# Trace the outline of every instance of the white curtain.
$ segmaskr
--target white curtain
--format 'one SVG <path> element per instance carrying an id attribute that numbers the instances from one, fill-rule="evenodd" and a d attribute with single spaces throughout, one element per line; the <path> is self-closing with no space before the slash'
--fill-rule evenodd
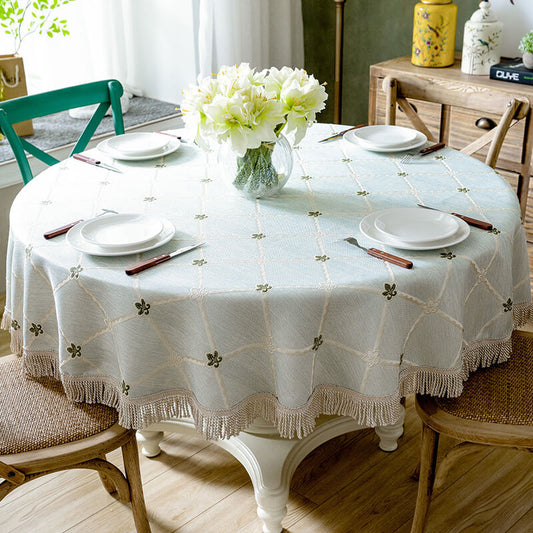
<path id="1" fill-rule="evenodd" d="M 34 93 L 105 78 L 118 78 L 130 93 L 180 104 L 182 90 L 195 81 L 198 74 L 209 75 L 222 65 L 246 62 L 259 69 L 275 66 L 303 67 L 303 26 L 300 0 L 77 0 L 62 7 L 56 14 L 68 21 L 69 36 L 49 38 L 44 35 L 31 35 L 23 43 L 19 53 L 23 56 L 29 92 Z M 0 53 L 10 53 L 9 42 L 0 39 Z"/>
<path id="2" fill-rule="evenodd" d="M 272 66 L 280 67 L 284 66 L 303 67 L 304 58 L 303 35 L 303 26 L 301 0 L 200 0 L 198 38 L 199 72 L 203 77 L 219 70 L 220 66 L 247 62 L 258 70 Z"/>

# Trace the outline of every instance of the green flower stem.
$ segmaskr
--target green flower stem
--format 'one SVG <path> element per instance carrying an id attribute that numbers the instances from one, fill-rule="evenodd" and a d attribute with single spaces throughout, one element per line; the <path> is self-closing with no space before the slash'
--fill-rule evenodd
<path id="1" fill-rule="evenodd" d="M 233 184 L 237 189 L 250 193 L 256 192 L 277 187 L 279 184 L 279 178 L 272 162 L 272 156 L 274 147 L 274 143 L 262 143 L 258 148 L 248 149 L 243 157 L 237 157 L 237 172 Z"/>

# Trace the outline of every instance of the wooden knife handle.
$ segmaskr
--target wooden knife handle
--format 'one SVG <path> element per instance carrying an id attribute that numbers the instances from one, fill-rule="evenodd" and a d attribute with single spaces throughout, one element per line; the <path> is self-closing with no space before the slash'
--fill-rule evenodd
<path id="1" fill-rule="evenodd" d="M 125 271 L 127 275 L 132 275 L 142 271 L 156 265 L 161 263 L 171 258 L 170 254 L 161 254 L 163 255 L 156 256 L 147 260 L 141 261 L 126 269 Z"/>
<path id="2" fill-rule="evenodd" d="M 46 239 L 50 239 L 63 234 L 67 233 L 69 229 L 73 227 L 79 223 L 83 221 L 84 220 L 79 220 L 74 222 L 73 222 L 58 228 L 49 231 L 44 233 L 43 236 Z"/>
<path id="3" fill-rule="evenodd" d="M 472 226 L 477 227 L 484 230 L 491 230 L 493 227 L 491 223 L 472 218 L 467 216 L 456 213 L 450 213 L 453 215 L 461 219 L 468 224 Z"/>
<path id="4" fill-rule="evenodd" d="M 367 251 L 368 254 L 372 256 L 394 264 L 403 268 L 410 269 L 413 267 L 413 263 L 410 261 L 402 258 L 374 248 L 369 248 Z"/>
<path id="5" fill-rule="evenodd" d="M 419 151 L 420 155 L 426 155 L 432 153 L 441 149 L 445 147 L 445 143 L 438 143 L 436 144 L 428 147 L 421 150 Z"/>

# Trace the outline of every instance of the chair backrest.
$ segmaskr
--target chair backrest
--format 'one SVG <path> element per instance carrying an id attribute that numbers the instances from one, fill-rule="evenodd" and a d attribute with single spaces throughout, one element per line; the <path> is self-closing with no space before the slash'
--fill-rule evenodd
<path id="1" fill-rule="evenodd" d="M 0 103 L 0 131 L 7 139 L 12 149 L 22 175 L 23 183 L 27 184 L 33 177 L 32 171 L 27 158 L 26 152 L 39 159 L 51 167 L 60 161 L 16 134 L 13 124 L 37 118 L 80 107 L 99 104 L 72 150 L 70 155 L 81 152 L 86 148 L 94 133 L 111 106 L 115 133 L 119 135 L 124 133 L 124 127 L 120 101 L 123 92 L 123 88 L 119 81 L 111 79 L 84 84 L 17 98 Z"/>
<path id="2" fill-rule="evenodd" d="M 508 103 L 496 127 L 461 149 L 463 153 L 471 155 L 490 143 L 489 149 L 485 159 L 485 163 L 495 169 L 502 145 L 509 130 L 527 116 L 530 101 L 513 98 Z M 396 112 L 397 106 L 402 110 L 415 128 L 425 134 L 430 141 L 436 142 L 437 140 L 408 101 L 402 94 L 401 85 L 397 80 L 391 77 L 386 77 L 383 81 L 383 89 L 386 95 L 385 124 L 392 125 L 396 124 Z M 446 142 L 446 138 L 438 140 Z"/>

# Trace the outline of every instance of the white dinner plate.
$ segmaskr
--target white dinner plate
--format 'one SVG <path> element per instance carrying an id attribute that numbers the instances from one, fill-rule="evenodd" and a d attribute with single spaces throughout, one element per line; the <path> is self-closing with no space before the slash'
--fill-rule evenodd
<path id="1" fill-rule="evenodd" d="M 80 229 L 80 233 L 85 240 L 91 243 L 107 249 L 115 249 L 127 247 L 138 247 L 155 238 L 163 230 L 163 221 L 161 218 L 139 214 L 111 214 L 86 221 Z"/>
<path id="2" fill-rule="evenodd" d="M 390 148 L 385 148 L 374 146 L 368 144 L 364 144 L 360 141 L 353 134 L 358 130 L 353 130 L 344 134 L 343 138 L 348 142 L 354 144 L 363 149 L 376 152 L 397 152 L 409 150 L 417 148 L 421 146 L 427 142 L 427 137 L 423 133 L 416 131 L 416 135 L 414 140 L 400 147 Z"/>
<path id="3" fill-rule="evenodd" d="M 373 147 L 386 149 L 403 147 L 412 143 L 416 139 L 417 130 L 400 126 L 390 125 L 373 125 L 353 130 L 354 137 L 363 145 Z"/>
<path id="4" fill-rule="evenodd" d="M 180 145 L 180 140 L 178 139 L 170 138 L 170 140 L 162 150 L 158 153 L 146 155 L 126 155 L 111 148 L 108 144 L 111 139 L 107 139 L 101 142 L 97 146 L 98 150 L 118 160 L 131 161 L 138 161 L 147 160 L 168 155 L 179 149 Z"/>
<path id="5" fill-rule="evenodd" d="M 362 220 L 360 224 L 360 230 L 365 236 L 374 241 L 391 247 L 408 250 L 430 250 L 448 247 L 459 243 L 466 239 L 470 233 L 470 227 L 462 219 L 457 219 L 458 227 L 457 232 L 450 236 L 445 238 L 423 243 L 407 243 L 393 238 L 379 231 L 375 225 L 375 219 L 383 212 L 376 212 L 366 216 Z"/>
<path id="6" fill-rule="evenodd" d="M 110 250 L 92 243 L 84 239 L 81 232 L 85 223 L 81 222 L 70 229 L 66 235 L 66 241 L 77 250 L 91 255 L 102 256 L 122 256 L 144 252 L 158 247 L 170 241 L 175 236 L 175 230 L 174 226 L 170 221 L 163 219 L 163 229 L 155 238 L 139 246 L 130 247 L 126 247 Z"/>
<path id="7" fill-rule="evenodd" d="M 151 156 L 162 152 L 170 142 L 170 137 L 161 134 L 150 132 L 135 132 L 118 135 L 107 140 L 107 147 L 126 156 Z"/>
<path id="8" fill-rule="evenodd" d="M 395 208 L 384 211 L 377 215 L 374 222 L 376 227 L 379 231 L 392 238 L 398 240 L 408 243 L 421 244 L 449 237 L 457 232 L 459 228 L 458 218 L 447 213 L 418 208 Z"/>

